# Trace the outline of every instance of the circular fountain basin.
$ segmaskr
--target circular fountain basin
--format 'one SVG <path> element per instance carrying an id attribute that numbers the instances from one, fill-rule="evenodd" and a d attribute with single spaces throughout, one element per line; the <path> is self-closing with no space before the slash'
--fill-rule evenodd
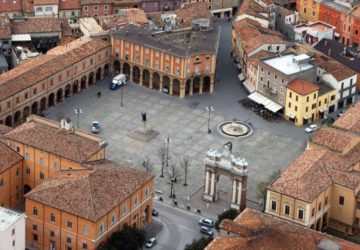
<path id="1" fill-rule="evenodd" d="M 223 122 L 218 125 L 218 132 L 224 136 L 232 138 L 241 138 L 249 136 L 253 133 L 253 130 L 251 126 L 243 122 L 237 121 L 227 121 Z"/>

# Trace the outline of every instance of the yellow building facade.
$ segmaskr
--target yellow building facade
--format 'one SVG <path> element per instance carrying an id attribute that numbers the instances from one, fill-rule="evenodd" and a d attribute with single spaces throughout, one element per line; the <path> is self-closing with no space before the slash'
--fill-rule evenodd
<path id="1" fill-rule="evenodd" d="M 320 7 L 320 3 L 318 1 L 314 0 L 297 0 L 296 2 L 296 6 L 297 12 L 299 12 L 301 18 L 305 20 L 310 22 L 314 22 L 319 20 Z"/>

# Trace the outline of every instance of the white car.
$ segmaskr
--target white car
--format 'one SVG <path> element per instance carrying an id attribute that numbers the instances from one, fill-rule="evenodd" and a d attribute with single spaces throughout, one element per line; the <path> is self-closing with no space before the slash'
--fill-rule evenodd
<path id="1" fill-rule="evenodd" d="M 157 244 L 157 240 L 154 238 L 150 238 L 145 245 L 147 249 L 148 248 L 151 248 Z"/>
<path id="2" fill-rule="evenodd" d="M 93 121 L 91 125 L 91 132 L 94 133 L 99 133 L 100 131 L 100 123 L 97 121 Z"/>
<path id="3" fill-rule="evenodd" d="M 317 125 L 315 124 L 313 124 L 311 125 L 305 129 L 305 132 L 310 133 L 311 133 L 315 130 L 317 129 Z"/>
<path id="4" fill-rule="evenodd" d="M 205 218 L 199 220 L 199 225 L 204 226 L 211 228 L 214 227 L 215 224 L 213 220 Z"/>

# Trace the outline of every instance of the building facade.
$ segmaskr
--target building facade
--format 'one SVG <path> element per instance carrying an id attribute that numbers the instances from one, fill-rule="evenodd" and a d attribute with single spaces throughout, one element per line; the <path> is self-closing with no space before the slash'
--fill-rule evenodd
<path id="1" fill-rule="evenodd" d="M 152 221 L 152 207 L 153 177 L 141 171 L 120 166 L 110 161 L 101 160 L 86 164 L 87 170 L 71 170 L 62 172 L 37 187 L 26 195 L 26 212 L 27 216 L 26 227 L 26 242 L 27 246 L 43 249 L 83 249 L 94 250 L 111 236 L 113 232 L 120 230 L 126 225 L 141 228 Z M 54 195 L 65 201 L 49 199 L 49 195 Z"/>
<path id="2" fill-rule="evenodd" d="M 13 250 L 25 250 L 25 221 L 26 215 L 1 207 L 0 208 L 0 249 Z"/>
<path id="3" fill-rule="evenodd" d="M 5 124 L 8 126 L 18 125 L 25 120 L 28 115 L 41 113 L 50 107 L 77 93 L 86 88 L 97 80 L 102 79 L 109 71 L 110 43 L 100 40 L 94 40 L 85 38 L 81 38 L 64 46 L 60 46 L 51 50 L 45 55 L 27 61 L 23 64 L 10 71 L 5 73 L 0 76 L 0 100 L 0 124 Z M 33 72 L 39 72 L 34 78 Z"/>
<path id="4" fill-rule="evenodd" d="M 80 1 L 81 7 L 82 17 L 88 17 L 105 16 L 114 14 L 114 0 L 99 0 L 101 1 L 93 0 L 82 0 Z"/>
<path id="5" fill-rule="evenodd" d="M 33 3 L 34 8 L 34 12 L 35 16 L 51 16 L 58 17 L 59 11 L 59 0 L 34 0 L 34 5 Z"/>
<path id="6" fill-rule="evenodd" d="M 219 27 L 214 25 L 209 29 L 209 19 L 204 20 L 206 27 L 190 28 L 164 33 L 156 33 L 131 25 L 124 29 L 114 32 L 111 37 L 113 66 L 114 74 L 123 73 L 127 75 L 130 81 L 162 92 L 171 95 L 176 95 L 182 98 L 197 93 L 210 92 L 214 92 L 214 84 L 219 36 Z M 207 41 L 205 47 L 203 41 Z M 200 27 L 202 24 L 200 20 Z"/>
<path id="7" fill-rule="evenodd" d="M 321 20 L 319 16 L 320 16 L 320 1 L 314 0 L 297 0 L 296 3 L 296 9 L 298 13 L 299 13 L 301 18 L 305 20 L 310 22 L 314 22 L 320 20 Z"/>

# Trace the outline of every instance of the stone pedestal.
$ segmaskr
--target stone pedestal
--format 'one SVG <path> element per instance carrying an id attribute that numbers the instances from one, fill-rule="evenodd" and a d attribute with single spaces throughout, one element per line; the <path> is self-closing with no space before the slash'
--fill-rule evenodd
<path id="1" fill-rule="evenodd" d="M 129 137 L 142 141 L 147 142 L 151 140 L 156 137 L 159 133 L 149 127 L 148 126 L 146 121 L 142 121 L 138 129 L 131 131 L 128 135 Z"/>

